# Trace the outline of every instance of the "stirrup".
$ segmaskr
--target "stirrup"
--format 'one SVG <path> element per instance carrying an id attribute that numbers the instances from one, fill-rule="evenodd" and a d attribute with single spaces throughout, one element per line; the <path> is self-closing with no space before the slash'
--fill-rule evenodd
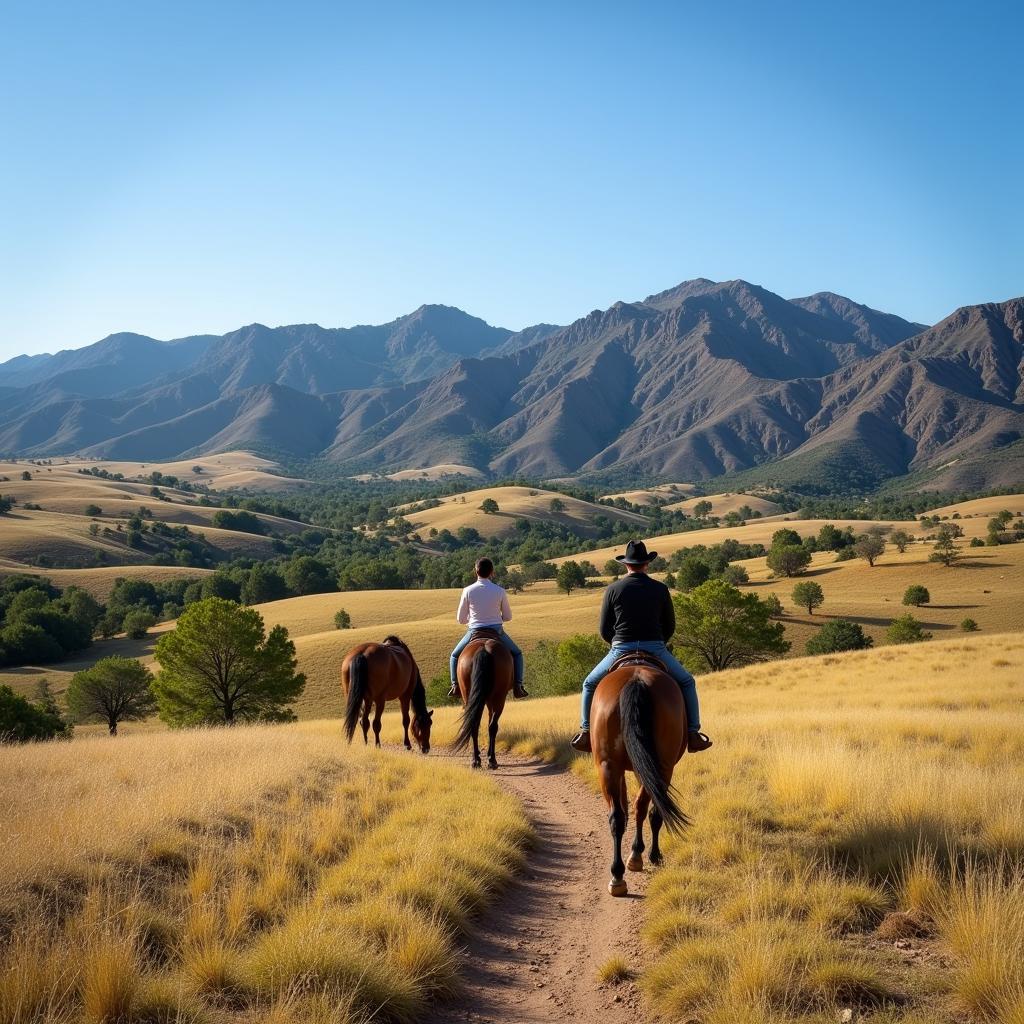
<path id="1" fill-rule="evenodd" d="M 713 746 L 713 741 L 704 733 L 698 730 L 689 729 L 687 739 L 687 751 L 691 753 L 701 752 Z"/>

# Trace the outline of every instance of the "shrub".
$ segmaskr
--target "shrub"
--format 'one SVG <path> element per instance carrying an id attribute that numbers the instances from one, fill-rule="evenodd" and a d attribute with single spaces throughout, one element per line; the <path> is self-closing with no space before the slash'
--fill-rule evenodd
<path id="1" fill-rule="evenodd" d="M 499 512 L 499 505 L 495 499 L 488 497 L 483 500 L 479 508 L 486 514 L 494 514 Z"/>
<path id="2" fill-rule="evenodd" d="M 156 624 L 156 616 L 147 609 L 140 608 L 131 611 L 124 617 L 122 628 L 129 639 L 141 639 L 146 636 L 150 628 Z"/>
<path id="3" fill-rule="evenodd" d="M 922 624 L 912 614 L 908 613 L 893 620 L 886 632 L 886 638 L 889 643 L 896 644 L 919 642 L 930 639 L 932 634 L 924 630 Z"/>
<path id="4" fill-rule="evenodd" d="M 735 564 L 728 564 L 719 574 L 719 578 L 733 586 L 749 583 L 749 576 L 745 567 Z"/>
<path id="5" fill-rule="evenodd" d="M 351 616 L 345 609 L 340 609 L 335 613 L 333 621 L 336 629 L 347 629 L 351 628 Z"/>
<path id="6" fill-rule="evenodd" d="M 975 537 L 970 540 L 969 545 L 971 548 L 984 547 L 986 543 L 979 537 Z"/>
<path id="7" fill-rule="evenodd" d="M 784 609 L 780 599 L 776 593 L 770 593 L 763 599 L 763 603 L 768 607 L 770 617 L 775 618 L 784 615 Z"/>
<path id="8" fill-rule="evenodd" d="M 817 633 L 807 641 L 805 648 L 809 656 L 851 650 L 860 650 L 872 647 L 873 639 L 865 634 L 860 624 L 841 619 L 836 619 L 825 623 Z"/>
<path id="9" fill-rule="evenodd" d="M 767 566 L 777 575 L 792 577 L 803 573 L 811 561 L 811 554 L 802 544 L 773 544 L 767 556 Z"/>
<path id="10" fill-rule="evenodd" d="M 906 606 L 920 607 L 922 605 L 930 603 L 930 594 L 927 588 L 922 585 L 911 585 L 906 590 L 903 596 L 902 604 Z"/>
<path id="11" fill-rule="evenodd" d="M 40 702 L 32 702 L 14 691 L 10 686 L 0 684 L 0 743 L 19 743 L 37 740 L 45 740 L 68 735 L 68 728 L 50 697 Z"/>
<path id="12" fill-rule="evenodd" d="M 965 632 L 969 632 L 978 631 L 979 627 L 976 621 L 970 617 L 965 617 L 960 624 L 960 629 Z"/>
<path id="13" fill-rule="evenodd" d="M 102 511 L 101 507 L 95 504 L 90 504 L 85 507 L 84 514 L 90 517 L 97 517 L 102 515 Z"/>

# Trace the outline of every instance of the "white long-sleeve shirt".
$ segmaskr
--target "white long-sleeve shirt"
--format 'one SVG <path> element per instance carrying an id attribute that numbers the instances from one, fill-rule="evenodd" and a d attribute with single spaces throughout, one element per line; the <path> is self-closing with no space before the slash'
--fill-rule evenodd
<path id="1" fill-rule="evenodd" d="M 463 589 L 457 613 L 457 621 L 472 628 L 495 625 L 512 620 L 512 615 L 506 591 L 489 579 L 480 579 Z"/>

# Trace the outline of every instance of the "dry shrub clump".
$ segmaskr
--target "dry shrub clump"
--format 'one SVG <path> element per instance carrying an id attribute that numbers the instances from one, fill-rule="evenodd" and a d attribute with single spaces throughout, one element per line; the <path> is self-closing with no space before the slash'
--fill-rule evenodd
<path id="1" fill-rule="evenodd" d="M 54 769 L 36 760 L 38 748 L 0 751 L 32 792 L 11 801 L 31 859 L 9 844 L 0 921 L 0 1023 L 78 1021 L 136 1024 L 254 1019 L 300 1024 L 415 1020 L 430 998 L 455 991 L 458 965 L 455 942 L 470 913 L 481 908 L 518 864 L 530 830 L 518 805 L 487 780 L 441 760 L 342 748 L 336 725 L 324 723 L 80 742 L 56 749 L 79 754 Z M 77 858 L 69 844 L 52 838 L 66 810 L 81 848 Z M 161 783 L 151 761 L 161 756 L 176 769 Z M 122 799 L 139 813 L 132 830 L 116 803 Z M 35 797 L 38 836 L 26 808 Z"/>

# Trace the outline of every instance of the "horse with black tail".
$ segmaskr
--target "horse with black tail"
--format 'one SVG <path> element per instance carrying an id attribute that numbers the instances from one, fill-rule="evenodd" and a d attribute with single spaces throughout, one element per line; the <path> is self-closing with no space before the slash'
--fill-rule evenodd
<path id="1" fill-rule="evenodd" d="M 656 866 L 663 860 L 658 840 L 662 826 L 677 832 L 691 822 L 678 806 L 672 780 L 674 769 L 687 747 L 687 720 L 680 687 L 656 662 L 641 655 L 627 655 L 602 679 L 595 692 L 591 715 L 592 748 L 603 794 L 609 809 L 609 822 L 614 846 L 608 890 L 614 896 L 626 896 L 625 870 L 642 871 L 644 851 L 643 826 L 650 810 L 651 838 L 650 861 Z M 636 833 L 628 863 L 623 864 L 621 846 L 628 821 L 628 803 L 625 773 L 633 770 L 641 786 L 635 802 Z"/>
<path id="2" fill-rule="evenodd" d="M 412 734 L 424 754 L 429 752 L 433 710 L 428 710 L 425 691 L 419 669 L 408 646 L 396 636 L 388 636 L 380 643 L 371 642 L 358 645 L 348 652 L 343 662 L 341 672 L 343 686 L 346 692 L 345 731 L 348 742 L 352 741 L 357 722 L 361 721 L 364 743 L 368 743 L 371 705 L 375 708 L 373 727 L 376 747 L 380 747 L 381 720 L 386 702 L 399 699 L 402 715 L 404 746 L 412 750 L 409 735 L 411 721 Z"/>
<path id="3" fill-rule="evenodd" d="M 514 675 L 512 656 L 496 632 L 481 628 L 459 656 L 456 675 L 464 706 L 459 728 L 453 744 L 453 749 L 460 752 L 472 740 L 473 750 L 472 767 L 482 767 L 479 745 L 479 731 L 485 707 L 489 712 L 488 735 L 488 768 L 495 769 L 499 766 L 494 752 L 500 717 L 504 709 L 508 694 L 513 689 Z"/>

